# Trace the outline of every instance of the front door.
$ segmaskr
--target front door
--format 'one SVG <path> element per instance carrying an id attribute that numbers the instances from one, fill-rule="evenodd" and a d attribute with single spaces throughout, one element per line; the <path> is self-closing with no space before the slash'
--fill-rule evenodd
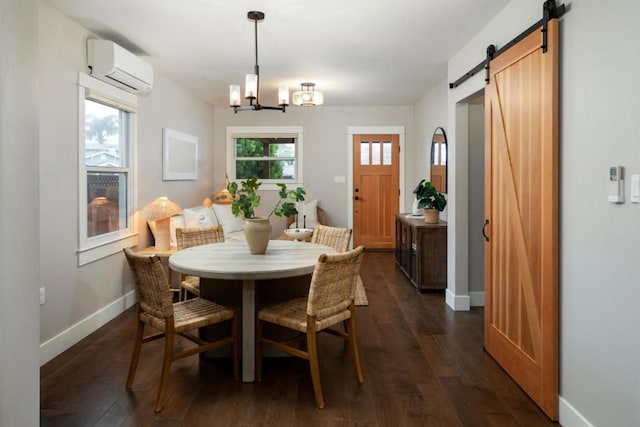
<path id="1" fill-rule="evenodd" d="M 490 81 L 485 91 L 485 205 L 487 241 L 485 245 L 485 348 L 551 419 L 558 419 L 558 20 L 551 20 L 548 26 L 548 51 L 541 50 L 543 34 L 535 31 L 490 62 Z"/>
<path id="2" fill-rule="evenodd" d="M 399 135 L 367 135 L 353 135 L 353 138 L 353 236 L 353 247 L 363 245 L 367 248 L 382 249 L 391 249 L 395 247 L 395 217 L 399 209 Z"/>

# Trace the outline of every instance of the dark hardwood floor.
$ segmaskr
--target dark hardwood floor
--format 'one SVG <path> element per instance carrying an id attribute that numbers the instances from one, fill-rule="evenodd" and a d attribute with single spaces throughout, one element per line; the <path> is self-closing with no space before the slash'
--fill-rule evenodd
<path id="1" fill-rule="evenodd" d="M 475 308 L 468 312 L 454 312 L 445 306 L 443 292 L 417 294 L 406 278 L 395 267 L 393 254 L 388 252 L 367 252 L 361 270 L 370 306 L 357 308 L 358 335 L 365 380 L 360 386 L 355 379 L 351 357 L 342 341 L 322 333 L 319 339 L 322 383 L 326 406 L 322 411 L 316 408 L 307 362 L 296 358 L 265 358 L 262 383 L 241 383 L 233 380 L 230 360 L 224 359 L 201 360 L 194 356 L 177 362 L 173 365 L 165 409 L 158 415 L 153 410 L 161 366 L 162 340 L 144 346 L 133 391 L 127 392 L 124 387 L 135 330 L 135 312 L 130 309 L 41 368 L 41 407 L 49 426 L 406 426 L 555 426 L 536 406 L 483 350 L 483 310 Z"/>

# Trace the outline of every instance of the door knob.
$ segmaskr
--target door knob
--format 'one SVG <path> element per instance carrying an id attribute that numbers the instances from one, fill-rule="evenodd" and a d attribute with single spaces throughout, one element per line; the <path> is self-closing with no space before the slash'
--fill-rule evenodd
<path id="1" fill-rule="evenodd" d="M 360 197 L 359 196 L 355 196 L 354 199 L 355 200 L 360 200 Z"/>

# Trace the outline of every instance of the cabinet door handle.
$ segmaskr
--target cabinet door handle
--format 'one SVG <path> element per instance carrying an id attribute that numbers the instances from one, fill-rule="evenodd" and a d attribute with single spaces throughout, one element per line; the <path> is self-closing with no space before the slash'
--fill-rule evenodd
<path id="1" fill-rule="evenodd" d="M 490 221 L 487 219 L 486 218 L 482 229 L 482 233 L 484 238 L 486 242 L 490 242 L 488 241 L 490 240 L 486 233 L 486 228 L 488 224 L 489 226 Z"/>

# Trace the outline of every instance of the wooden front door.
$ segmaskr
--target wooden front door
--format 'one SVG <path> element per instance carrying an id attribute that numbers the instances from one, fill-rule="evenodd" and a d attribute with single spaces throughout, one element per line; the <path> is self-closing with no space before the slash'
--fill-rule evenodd
<path id="1" fill-rule="evenodd" d="M 398 212 L 399 200 L 399 135 L 353 135 L 353 184 L 354 188 L 353 201 L 353 246 L 363 245 L 367 248 L 386 249 L 391 249 L 395 247 L 395 216 Z"/>
<path id="2" fill-rule="evenodd" d="M 558 417 L 558 20 L 551 20 L 548 27 L 548 52 L 542 52 L 542 32 L 534 32 L 490 62 L 490 81 L 485 90 L 485 204 L 487 241 L 485 247 L 485 348 L 552 420 Z"/>

